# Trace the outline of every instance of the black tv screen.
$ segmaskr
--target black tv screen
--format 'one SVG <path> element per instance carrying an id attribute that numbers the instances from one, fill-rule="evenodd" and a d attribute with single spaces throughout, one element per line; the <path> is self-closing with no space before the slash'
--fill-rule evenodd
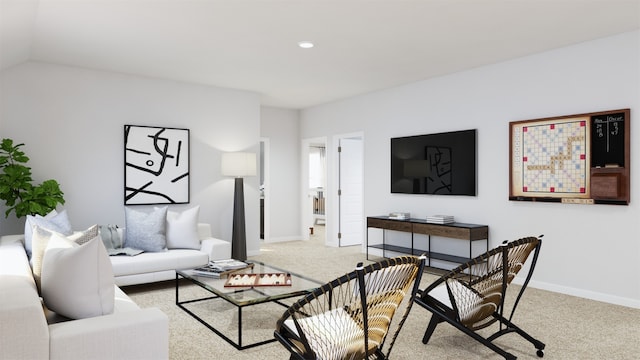
<path id="1" fill-rule="evenodd" d="M 403 137 L 391 138 L 391 193 L 420 194 L 462 195 L 476 196 L 476 129 L 468 130 Z"/>

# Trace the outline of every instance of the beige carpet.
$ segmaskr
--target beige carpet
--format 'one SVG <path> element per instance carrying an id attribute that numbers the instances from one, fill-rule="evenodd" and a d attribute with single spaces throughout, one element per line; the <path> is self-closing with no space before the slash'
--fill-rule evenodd
<path id="1" fill-rule="evenodd" d="M 546 344 L 544 359 L 640 359 L 640 310 L 614 305 L 528 288 L 514 317 L 515 323 Z M 142 307 L 158 307 L 168 315 L 170 320 L 170 359 L 221 359 L 274 360 L 288 359 L 288 354 L 279 343 L 273 343 L 242 351 L 237 350 L 176 306 L 174 281 L 156 284 L 133 286 L 122 288 Z M 352 270 L 357 262 L 366 262 L 366 256 L 360 252 L 360 247 L 326 248 L 319 239 L 323 234 L 323 226 L 317 226 L 312 240 L 273 244 L 264 244 L 260 255 L 250 258 L 282 267 L 322 281 L 328 281 Z M 421 339 L 430 315 L 426 310 L 416 305 L 409 316 L 391 353 L 391 359 L 500 359 L 502 358 L 447 324 L 440 324 L 428 345 L 422 345 Z M 245 343 L 272 337 L 275 321 L 285 311 L 283 307 L 271 304 L 248 307 L 243 310 L 244 329 L 242 338 Z M 191 308 L 212 322 L 230 337 L 237 339 L 237 312 L 235 307 L 219 300 L 195 304 Z M 497 340 L 498 344 L 521 359 L 537 359 L 533 346 L 515 334 L 509 334 Z M 207 295 L 197 287 L 186 284 L 180 297 Z M 424 274 L 422 285 L 435 280 L 435 275 Z"/>

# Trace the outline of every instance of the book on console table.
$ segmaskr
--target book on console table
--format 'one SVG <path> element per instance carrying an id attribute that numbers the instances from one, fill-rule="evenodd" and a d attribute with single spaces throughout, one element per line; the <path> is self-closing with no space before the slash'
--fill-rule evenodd
<path id="1" fill-rule="evenodd" d="M 232 273 L 245 269 L 249 268 L 253 268 L 254 264 L 232 259 L 227 260 L 210 261 L 208 265 L 193 269 L 194 273 L 215 278 L 222 278 Z"/>
<path id="2" fill-rule="evenodd" d="M 406 220 L 410 218 L 410 213 L 406 212 L 392 212 L 388 214 L 389 219 L 403 220 Z"/>
<path id="3" fill-rule="evenodd" d="M 426 219 L 428 223 L 444 224 L 447 224 L 454 223 L 454 217 L 449 215 L 432 215 L 427 217 Z"/>

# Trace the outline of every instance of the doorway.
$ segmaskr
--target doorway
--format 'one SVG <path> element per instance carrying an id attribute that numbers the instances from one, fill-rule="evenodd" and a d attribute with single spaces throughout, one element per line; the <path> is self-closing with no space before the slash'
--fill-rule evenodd
<path id="1" fill-rule="evenodd" d="M 312 200 L 312 208 L 313 226 L 320 225 L 325 225 L 326 221 L 326 203 L 325 199 L 326 179 L 326 148 L 325 144 L 319 143 L 311 143 L 309 149 L 309 195 Z"/>
<path id="2" fill-rule="evenodd" d="M 303 150 L 302 153 L 303 170 L 302 177 L 302 198 L 303 230 L 306 234 L 305 239 L 309 239 L 320 226 L 324 229 L 327 224 L 327 155 L 327 141 L 325 137 L 304 139 L 302 145 Z M 318 231 L 322 234 L 322 239 L 315 237 L 326 244 L 326 231 Z"/>

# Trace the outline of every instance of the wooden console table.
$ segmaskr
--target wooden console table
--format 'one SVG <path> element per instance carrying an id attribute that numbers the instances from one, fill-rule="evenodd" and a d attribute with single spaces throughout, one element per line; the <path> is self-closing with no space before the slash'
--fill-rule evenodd
<path id="1" fill-rule="evenodd" d="M 456 263 L 464 263 L 473 258 L 472 247 L 474 241 L 485 241 L 487 251 L 489 250 L 488 229 L 488 225 L 483 225 L 460 223 L 441 224 L 429 223 L 426 220 L 414 218 L 403 220 L 389 218 L 388 216 L 377 216 L 373 217 L 367 217 L 367 233 L 366 237 L 367 255 L 367 259 L 369 259 L 369 248 L 381 249 L 385 258 L 387 251 L 391 252 L 418 255 L 425 254 L 428 258 L 427 266 L 432 267 L 431 259 L 439 260 Z M 458 256 L 454 255 L 434 252 L 431 251 L 431 236 L 437 236 L 454 239 L 465 240 L 469 242 L 469 257 Z M 411 243 L 406 246 L 399 246 L 385 243 L 385 234 L 386 230 L 405 232 L 411 233 Z M 369 244 L 369 228 L 377 228 L 383 230 L 382 244 Z M 414 247 L 414 234 L 420 234 L 427 235 L 427 249 L 418 249 Z"/>

